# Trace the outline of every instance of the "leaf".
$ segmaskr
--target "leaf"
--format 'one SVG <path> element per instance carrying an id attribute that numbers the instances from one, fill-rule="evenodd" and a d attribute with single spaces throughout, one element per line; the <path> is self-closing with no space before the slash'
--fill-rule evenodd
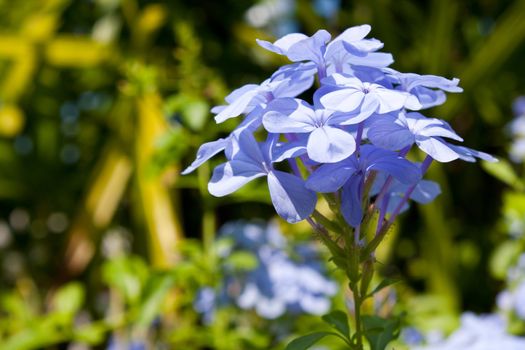
<path id="1" fill-rule="evenodd" d="M 153 276 L 150 280 L 144 299 L 141 304 L 139 314 L 136 321 L 136 324 L 147 328 L 151 325 L 156 316 L 160 313 L 167 295 L 175 283 L 174 275 L 162 275 L 160 276 Z"/>
<path id="2" fill-rule="evenodd" d="M 340 310 L 335 310 L 326 315 L 322 316 L 322 320 L 334 328 L 340 333 L 348 340 L 350 341 L 350 328 L 348 322 L 347 314 Z"/>
<path id="3" fill-rule="evenodd" d="M 315 332 L 295 339 L 286 346 L 285 350 L 302 350 L 310 348 L 313 345 L 326 336 L 331 335 L 336 335 L 335 333 L 329 332 Z"/>
<path id="4" fill-rule="evenodd" d="M 484 170 L 491 175 L 495 177 L 501 181 L 513 187 L 518 190 L 524 190 L 525 186 L 516 173 L 509 162 L 504 159 L 500 159 L 499 162 L 492 162 L 482 161 L 481 164 Z"/>
<path id="5" fill-rule="evenodd" d="M 495 248 L 489 262 L 489 267 L 492 275 L 498 278 L 503 280 L 507 275 L 508 270 L 522 252 L 522 248 L 520 242 L 515 240 L 510 240 L 503 243 Z"/>
<path id="6" fill-rule="evenodd" d="M 77 312 L 81 307 L 85 297 L 85 293 L 83 288 L 80 283 L 73 282 L 66 285 L 60 288 L 56 293 L 53 300 L 54 311 L 61 313 L 69 314 L 73 314 Z"/>
<path id="7" fill-rule="evenodd" d="M 233 269 L 238 271 L 245 270 L 249 271 L 255 269 L 258 265 L 258 261 L 256 257 L 251 253 L 247 251 L 238 251 L 230 254 L 227 258 L 225 262 L 228 266 L 233 268 Z"/>
<path id="8" fill-rule="evenodd" d="M 367 294 L 365 298 L 371 297 L 372 296 L 383 289 L 387 287 L 396 283 L 400 282 L 400 280 L 385 278 L 387 279 L 382 280 L 369 294 Z"/>
<path id="9" fill-rule="evenodd" d="M 104 339 L 106 332 L 108 332 L 108 326 L 103 323 L 93 323 L 85 326 L 81 326 L 81 327 L 74 330 L 73 337 L 74 340 L 92 345 L 96 345 L 101 343 Z"/>
<path id="10" fill-rule="evenodd" d="M 370 345 L 370 350 L 384 350 L 390 341 L 396 339 L 398 335 L 399 321 L 398 319 L 391 320 L 382 318 L 377 316 L 371 316 L 365 315 L 362 319 L 364 326 L 364 334 Z"/>

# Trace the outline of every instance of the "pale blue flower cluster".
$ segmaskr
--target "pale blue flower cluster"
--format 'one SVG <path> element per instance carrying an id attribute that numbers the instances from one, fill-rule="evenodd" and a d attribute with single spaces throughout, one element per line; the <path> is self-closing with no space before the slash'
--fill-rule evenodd
<path id="1" fill-rule="evenodd" d="M 384 45 L 379 40 L 366 38 L 371 29 L 368 24 L 347 29 L 333 40 L 328 31 L 320 30 L 310 37 L 299 33 L 289 34 L 272 43 L 258 39 L 258 44 L 267 50 L 286 57 L 294 63 L 279 68 L 271 77 L 260 84 L 248 84 L 234 91 L 226 97 L 227 105 L 215 107 L 212 111 L 218 124 L 244 114 L 244 120 L 229 136 L 202 145 L 197 153 L 197 159 L 182 173 L 187 174 L 218 153 L 223 151 L 228 161 L 216 167 L 208 187 L 211 195 L 226 196 L 256 178 L 266 177 L 272 202 L 277 213 L 288 222 L 294 223 L 308 218 L 315 209 L 318 193 L 336 193 L 341 202 L 341 212 L 348 224 L 356 228 L 363 219 L 363 204 L 373 197 L 383 219 L 389 212 L 393 218 L 406 207 L 409 198 L 421 202 L 428 202 L 439 194 L 439 186 L 429 181 L 420 180 L 432 161 L 447 162 L 457 159 L 473 161 L 477 158 L 495 161 L 490 155 L 448 142 L 462 140 L 444 120 L 427 117 L 416 111 L 442 104 L 446 99 L 445 92 L 462 92 L 457 79 L 449 80 L 439 76 L 402 73 L 388 67 L 393 61 L 393 55 L 379 51 Z M 421 164 L 406 160 L 406 155 L 414 145 L 427 155 Z M 296 97 L 311 90 L 317 77 L 318 84 L 309 102 Z M 287 160 L 290 172 L 282 171 L 283 167 L 274 165 Z M 372 181 L 375 191 L 365 192 L 365 184 Z"/>
<path id="2" fill-rule="evenodd" d="M 497 298 L 497 304 L 500 310 L 508 315 L 517 317 L 523 321 L 525 321 L 525 253 L 520 255 L 516 264 L 516 265 L 509 269 L 507 273 L 507 289 L 500 293 Z"/>
<path id="3" fill-rule="evenodd" d="M 512 143 L 509 151 L 509 155 L 512 160 L 517 163 L 522 163 L 525 159 L 525 95 L 517 98 L 514 102 L 513 106 L 513 110 L 515 117 L 509 125 L 508 129 L 510 134 L 512 138 Z"/>
<path id="4" fill-rule="evenodd" d="M 491 314 L 479 316 L 472 313 L 464 313 L 461 318 L 461 327 L 445 339 L 425 346 L 413 347 L 412 350 L 513 350 L 520 350 L 525 349 L 525 338 L 511 335 L 507 333 L 505 321 L 498 315 Z"/>
<path id="5" fill-rule="evenodd" d="M 213 319 L 213 313 L 217 307 L 232 305 L 248 310 L 253 310 L 260 316 L 267 319 L 274 319 L 286 314 L 296 314 L 303 313 L 319 315 L 329 312 L 331 304 L 330 297 L 337 293 L 337 284 L 325 276 L 326 272 L 322 260 L 314 246 L 307 244 L 291 245 L 280 232 L 276 224 L 265 225 L 260 223 L 235 222 L 223 226 L 217 244 L 218 249 L 217 253 L 221 259 L 221 268 L 222 281 L 217 288 L 206 287 L 200 290 L 194 305 L 196 310 L 204 314 L 204 319 L 209 322 Z M 228 257 L 239 251 L 251 253 L 257 261 L 257 266 L 250 270 L 230 268 L 228 264 Z"/>

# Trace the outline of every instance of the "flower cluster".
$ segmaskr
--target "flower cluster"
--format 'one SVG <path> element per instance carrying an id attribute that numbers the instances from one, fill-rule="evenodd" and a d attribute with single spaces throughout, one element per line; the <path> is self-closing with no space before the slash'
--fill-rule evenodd
<path id="1" fill-rule="evenodd" d="M 522 163 L 525 159 L 525 96 L 521 96 L 514 101 L 513 110 L 515 117 L 509 125 L 509 132 L 513 140 L 509 153 L 510 158 L 517 163 Z"/>
<path id="2" fill-rule="evenodd" d="M 517 264 L 508 270 L 507 275 L 507 289 L 500 293 L 497 298 L 497 303 L 500 310 L 509 315 L 510 319 L 516 317 L 522 321 L 525 321 L 525 253 L 518 258 Z"/>
<path id="3" fill-rule="evenodd" d="M 305 313 L 319 315 L 328 312 L 331 304 L 330 297 L 337 293 L 337 285 L 325 276 L 326 271 L 314 246 L 306 244 L 291 245 L 280 232 L 276 224 L 265 225 L 257 223 L 234 222 L 223 226 L 217 244 L 217 253 L 222 260 L 220 266 L 223 279 L 219 288 L 206 287 L 199 291 L 194 307 L 204 315 L 205 320 L 211 321 L 216 307 L 235 305 L 243 309 L 253 310 L 263 318 L 274 319 L 286 313 Z M 227 258 L 240 251 L 249 253 L 255 257 L 256 263 L 252 269 L 237 269 L 229 265 Z"/>
<path id="4" fill-rule="evenodd" d="M 416 350 L 491 350 L 495 349 L 508 350 L 520 350 L 525 348 L 525 338 L 513 336 L 506 332 L 506 325 L 502 318 L 497 315 L 488 315 L 480 316 L 470 313 L 464 313 L 461 318 L 461 327 L 446 339 L 426 346 L 413 348 Z"/>
<path id="5" fill-rule="evenodd" d="M 363 219 L 365 206 L 373 196 L 381 218 L 391 213 L 391 220 L 406 207 L 409 199 L 424 203 L 431 201 L 439 192 L 439 185 L 421 178 L 432 161 L 447 162 L 457 159 L 473 162 L 476 157 L 492 161 L 492 156 L 449 142 L 449 140 L 463 141 L 445 121 L 425 116 L 418 111 L 442 104 L 446 99 L 445 92 L 462 92 L 457 79 L 449 80 L 439 76 L 402 73 L 388 67 L 393 61 L 393 55 L 379 51 L 384 45 L 379 40 L 366 38 L 371 29 L 368 24 L 347 29 L 332 40 L 328 31 L 320 30 L 310 37 L 297 33 L 287 35 L 272 43 L 258 39 L 258 44 L 268 50 L 288 58 L 293 63 L 280 68 L 271 77 L 260 84 L 248 84 L 234 91 L 226 97 L 227 105 L 215 107 L 212 111 L 218 124 L 244 114 L 244 119 L 228 137 L 203 144 L 198 150 L 196 160 L 182 173 L 187 174 L 218 153 L 224 151 L 227 161 L 215 168 L 208 189 L 213 196 L 226 196 L 256 178 L 266 177 L 272 202 L 277 213 L 288 222 L 294 223 L 308 218 L 315 210 L 318 193 L 335 193 L 340 202 L 340 212 L 349 226 L 358 227 Z M 414 145 L 427 155 L 421 164 L 405 158 Z M 309 102 L 296 97 L 312 88 L 316 80 L 316 88 Z M 275 164 L 286 161 L 291 172 L 282 171 L 283 165 L 276 168 Z M 264 128 L 265 134 L 257 133 Z"/>

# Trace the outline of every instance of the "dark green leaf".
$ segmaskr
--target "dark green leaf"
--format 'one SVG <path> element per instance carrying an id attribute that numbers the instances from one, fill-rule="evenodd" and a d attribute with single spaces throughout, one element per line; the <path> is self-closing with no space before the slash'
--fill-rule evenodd
<path id="1" fill-rule="evenodd" d="M 336 335 L 331 332 L 315 332 L 295 339 L 286 346 L 285 350 L 304 350 L 309 348 L 320 340 L 326 336 L 331 335 Z"/>
<path id="2" fill-rule="evenodd" d="M 382 280 L 374 289 L 374 290 L 367 295 L 366 294 L 366 298 L 373 296 L 375 294 L 381 290 L 389 286 L 399 282 L 399 280 L 386 278 L 387 279 Z"/>
<path id="3" fill-rule="evenodd" d="M 363 316 L 362 321 L 364 325 L 364 334 L 370 345 L 370 350 L 384 350 L 390 341 L 396 339 L 398 335 L 399 321 L 398 319 L 384 319 L 380 317 L 376 316 Z"/>
<path id="4" fill-rule="evenodd" d="M 350 340 L 350 330 L 348 322 L 347 314 L 340 310 L 336 310 L 326 315 L 322 316 L 322 320 L 334 328 L 340 333 L 348 340 Z"/>

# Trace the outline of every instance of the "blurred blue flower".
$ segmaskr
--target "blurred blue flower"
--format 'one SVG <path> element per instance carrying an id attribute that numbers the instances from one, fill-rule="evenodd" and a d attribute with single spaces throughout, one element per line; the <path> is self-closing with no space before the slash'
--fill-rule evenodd
<path id="1" fill-rule="evenodd" d="M 461 324 L 460 328 L 450 335 L 448 338 L 428 345 L 415 347 L 413 350 L 510 350 L 521 350 L 525 349 L 525 338 L 511 335 L 506 332 L 506 324 L 500 316 L 492 314 L 479 316 L 472 313 L 464 313 L 461 318 Z"/>
<path id="2" fill-rule="evenodd" d="M 507 288 L 498 294 L 497 299 L 497 304 L 500 310 L 509 315 L 516 316 L 525 322 L 525 253 L 519 256 L 515 265 L 510 268 L 507 273 Z"/>
<path id="3" fill-rule="evenodd" d="M 514 101 L 513 108 L 515 118 L 508 124 L 507 128 L 508 132 L 512 138 L 512 142 L 510 147 L 509 154 L 511 160 L 517 163 L 521 163 L 525 158 L 525 96 L 520 96 Z"/>
<path id="4" fill-rule="evenodd" d="M 325 276 L 326 271 L 319 255 L 314 246 L 305 244 L 291 245 L 280 232 L 276 224 L 247 223 L 242 221 L 227 224 L 221 228 L 219 241 L 230 241 L 229 248 L 220 250 L 219 254 L 225 263 L 229 255 L 237 251 L 251 252 L 257 261 L 257 265 L 254 269 L 239 271 L 230 268 L 227 264 L 221 264 L 221 271 L 223 278 L 221 285 L 214 289 L 207 287 L 200 290 L 194 304 L 195 309 L 203 314 L 205 322 L 211 322 L 215 308 L 228 305 L 234 305 L 242 309 L 253 310 L 261 317 L 269 319 L 275 319 L 287 313 L 292 314 L 306 313 L 320 315 L 329 311 L 331 303 L 330 299 L 337 291 L 337 284 Z"/>
<path id="5" fill-rule="evenodd" d="M 314 0 L 314 3 L 313 3 L 315 11 L 320 15 L 325 18 L 329 19 L 334 18 L 340 8 L 341 4 L 341 0 Z"/>

